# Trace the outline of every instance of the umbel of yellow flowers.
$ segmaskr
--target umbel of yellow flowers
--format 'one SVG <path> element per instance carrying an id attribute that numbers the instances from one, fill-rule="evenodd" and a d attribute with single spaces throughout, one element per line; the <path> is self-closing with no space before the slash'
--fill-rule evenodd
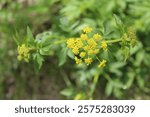
<path id="1" fill-rule="evenodd" d="M 101 68 L 105 67 L 106 61 L 107 60 L 104 60 L 100 61 L 98 57 L 97 56 L 97 55 L 100 51 L 100 49 L 103 49 L 103 51 L 107 51 L 107 45 L 106 40 L 105 42 L 103 38 L 102 40 L 102 36 L 100 34 L 96 33 L 91 35 L 93 36 L 90 36 L 90 32 L 91 34 L 93 30 L 91 27 L 86 27 L 84 28 L 83 29 L 83 33 L 79 36 L 81 37 L 75 38 L 71 38 L 67 40 L 67 47 L 71 49 L 75 56 L 74 59 L 76 63 L 77 64 L 86 63 L 84 64 L 89 65 L 95 60 L 93 59 L 98 59 L 99 63 L 98 67 Z"/>
<path id="2" fill-rule="evenodd" d="M 30 52 L 30 48 L 29 48 L 24 44 L 23 43 L 20 47 L 19 45 L 17 51 L 18 49 L 18 56 L 17 57 L 19 61 L 22 60 L 26 60 L 24 61 L 29 62 L 30 55 L 29 50 Z"/>

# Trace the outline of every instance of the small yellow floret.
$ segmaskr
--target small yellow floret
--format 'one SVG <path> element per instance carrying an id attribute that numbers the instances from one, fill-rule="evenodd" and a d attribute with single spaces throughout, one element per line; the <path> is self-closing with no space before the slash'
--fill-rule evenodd
<path id="1" fill-rule="evenodd" d="M 81 64 L 82 62 L 82 60 L 77 58 L 75 55 L 75 59 L 74 57 L 76 64 Z"/>
<path id="2" fill-rule="evenodd" d="M 81 39 L 85 40 L 89 39 L 88 38 L 87 34 L 81 34 L 81 37 L 80 35 Z"/>
<path id="3" fill-rule="evenodd" d="M 73 48 L 75 43 L 75 40 L 72 38 L 71 38 L 67 40 L 67 47 L 69 48 Z"/>
<path id="4" fill-rule="evenodd" d="M 97 33 L 93 35 L 94 40 L 97 41 L 101 40 L 102 39 L 101 35 L 100 35 Z"/>
<path id="5" fill-rule="evenodd" d="M 88 50 L 88 55 L 90 55 L 94 54 L 94 50 L 93 49 L 89 49 L 91 50 Z"/>
<path id="6" fill-rule="evenodd" d="M 75 46 L 72 50 L 72 51 L 75 55 L 79 54 L 79 49 L 76 47 Z"/>
<path id="7" fill-rule="evenodd" d="M 83 32 L 88 33 L 92 32 L 93 29 L 90 27 L 85 27 L 84 29 L 83 27 Z"/>
<path id="8" fill-rule="evenodd" d="M 90 47 L 90 48 L 94 48 L 98 45 L 97 44 L 93 39 L 89 39 L 87 42 Z"/>
<path id="9" fill-rule="evenodd" d="M 102 49 L 107 51 L 107 45 L 106 41 L 103 41 L 101 44 Z"/>
<path id="10" fill-rule="evenodd" d="M 87 45 L 82 48 L 86 51 L 87 51 L 91 48 Z"/>
<path id="11" fill-rule="evenodd" d="M 93 62 L 92 58 L 87 58 L 84 60 L 87 65 L 91 64 Z"/>
<path id="12" fill-rule="evenodd" d="M 80 55 L 81 58 L 84 58 L 86 54 L 85 52 L 81 52 Z"/>
<path id="13" fill-rule="evenodd" d="M 83 43 L 81 39 L 80 38 L 76 38 L 78 39 L 75 39 L 75 43 L 74 47 L 75 45 L 78 49 L 82 47 L 83 45 Z"/>
<path id="14" fill-rule="evenodd" d="M 105 60 L 101 60 L 103 61 L 99 63 L 98 67 L 101 68 L 105 67 L 107 61 Z"/>

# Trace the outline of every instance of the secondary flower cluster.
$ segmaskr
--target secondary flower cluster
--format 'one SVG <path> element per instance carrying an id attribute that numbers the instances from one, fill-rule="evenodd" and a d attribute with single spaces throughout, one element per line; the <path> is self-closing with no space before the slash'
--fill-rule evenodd
<path id="1" fill-rule="evenodd" d="M 125 34 L 124 32 L 123 39 L 133 46 L 135 46 L 137 42 L 136 36 L 136 32 L 134 28 L 132 27 L 128 27 L 127 32 Z"/>
<path id="2" fill-rule="evenodd" d="M 30 50 L 31 49 L 24 44 L 20 45 L 22 46 L 18 46 L 17 52 L 18 50 L 18 56 L 17 57 L 19 61 L 22 60 L 26 60 L 24 61 L 29 62 L 30 54 L 29 52 Z"/>
<path id="3" fill-rule="evenodd" d="M 104 51 L 107 51 L 107 44 L 105 40 L 104 42 L 101 35 L 97 33 L 93 34 L 92 33 L 92 30 L 94 30 L 90 27 L 85 27 L 84 29 L 83 27 L 83 32 L 80 36 L 79 38 L 71 38 L 67 40 L 67 47 L 71 49 L 75 56 L 74 59 L 76 63 L 77 64 L 86 63 L 84 64 L 89 65 L 95 60 L 93 59 L 96 59 L 100 62 L 98 66 L 99 67 L 101 68 L 105 66 L 106 62 L 106 60 L 104 60 L 100 61 L 97 55 L 100 51 L 101 47 Z M 91 33 L 92 35 L 91 37 Z"/>

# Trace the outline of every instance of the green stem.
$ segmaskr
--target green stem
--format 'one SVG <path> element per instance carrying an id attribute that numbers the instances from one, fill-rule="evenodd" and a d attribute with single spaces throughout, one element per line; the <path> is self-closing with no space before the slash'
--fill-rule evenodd
<path id="1" fill-rule="evenodd" d="M 93 81 L 93 83 L 91 87 L 90 96 L 90 98 L 92 98 L 96 88 L 99 77 L 100 73 L 96 73 L 98 74 L 95 74 Z"/>
<path id="2" fill-rule="evenodd" d="M 114 43 L 122 41 L 122 39 L 113 39 L 115 40 L 109 40 L 105 42 L 107 43 Z"/>
<path id="3" fill-rule="evenodd" d="M 62 39 L 64 40 L 60 40 L 53 43 L 55 45 L 65 42 L 66 42 L 67 39 Z"/>
<path id="4" fill-rule="evenodd" d="M 96 59 L 100 62 L 101 62 L 97 55 L 96 54 Z"/>

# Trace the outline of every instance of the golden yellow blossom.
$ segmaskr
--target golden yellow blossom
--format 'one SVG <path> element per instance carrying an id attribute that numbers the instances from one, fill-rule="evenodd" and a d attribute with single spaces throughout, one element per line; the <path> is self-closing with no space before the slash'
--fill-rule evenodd
<path id="1" fill-rule="evenodd" d="M 101 44 L 102 49 L 107 51 L 107 45 L 106 41 L 103 41 Z"/>
<path id="2" fill-rule="evenodd" d="M 75 40 L 72 38 L 71 38 L 67 40 L 67 47 L 69 48 L 73 48 L 75 44 Z"/>
<path id="3" fill-rule="evenodd" d="M 93 49 L 89 49 L 88 51 L 88 55 L 90 55 L 94 54 L 94 50 Z"/>
<path id="4" fill-rule="evenodd" d="M 84 60 L 87 65 L 91 64 L 93 62 L 92 58 L 89 57 Z"/>
<path id="5" fill-rule="evenodd" d="M 75 59 L 74 57 L 76 64 L 81 64 L 82 62 L 82 60 L 77 58 L 75 55 Z"/>
<path id="6" fill-rule="evenodd" d="M 101 40 L 102 39 L 101 35 L 100 35 L 97 33 L 93 35 L 94 40 L 97 41 Z"/>
<path id="7" fill-rule="evenodd" d="M 86 54 L 86 52 L 81 52 L 80 55 L 81 58 L 84 58 Z"/>
<path id="8" fill-rule="evenodd" d="M 87 45 L 82 48 L 86 51 L 87 51 L 91 48 Z"/>
<path id="9" fill-rule="evenodd" d="M 81 34 L 80 38 L 84 40 L 87 40 L 88 38 L 87 34 Z"/>
<path id="10" fill-rule="evenodd" d="M 90 27 L 85 27 L 84 29 L 83 27 L 83 32 L 88 33 L 90 33 L 93 29 Z"/>
<path id="11" fill-rule="evenodd" d="M 105 60 L 101 60 L 103 61 L 99 63 L 98 67 L 101 68 L 105 67 L 107 61 Z"/>
<path id="12" fill-rule="evenodd" d="M 76 47 L 75 46 L 72 50 L 72 51 L 75 55 L 79 54 L 79 49 Z"/>
<path id="13" fill-rule="evenodd" d="M 91 49 L 92 47 L 94 49 L 97 45 L 97 44 L 93 39 L 89 39 L 87 42 Z"/>
<path id="14" fill-rule="evenodd" d="M 74 47 L 77 47 L 78 49 L 82 47 L 83 45 L 83 43 L 81 39 L 80 38 L 76 38 L 78 39 L 75 39 L 75 43 Z"/>

